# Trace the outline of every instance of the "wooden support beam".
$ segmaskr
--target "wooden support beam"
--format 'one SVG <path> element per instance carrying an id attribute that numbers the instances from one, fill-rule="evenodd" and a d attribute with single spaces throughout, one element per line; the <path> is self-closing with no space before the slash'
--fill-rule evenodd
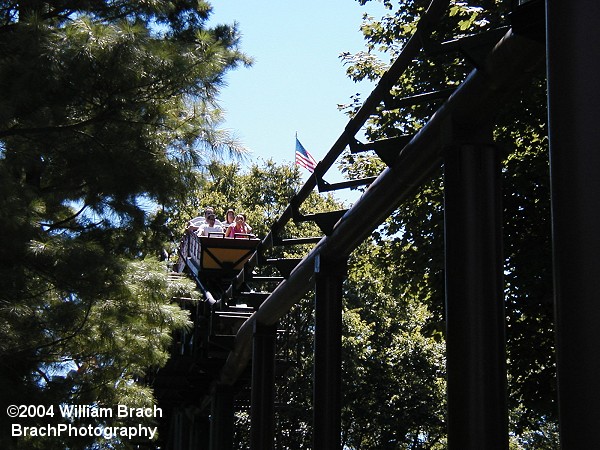
<path id="1" fill-rule="evenodd" d="M 341 394 L 342 306 L 343 282 L 346 276 L 347 266 L 346 260 L 324 258 L 317 256 L 315 263 L 316 284 L 315 289 L 315 342 L 313 408 L 313 450 L 332 450 L 341 448 Z"/>
<path id="2" fill-rule="evenodd" d="M 565 2 L 547 1 L 548 86 L 550 162 L 552 198 L 552 214 L 556 315 L 556 339 L 560 438 L 561 450 L 576 450 L 598 447 L 597 427 L 600 422 L 600 278 L 600 165 L 598 113 L 600 102 L 600 60 L 598 56 L 600 2 L 576 1 Z"/>
<path id="3" fill-rule="evenodd" d="M 274 450 L 274 432 L 275 370 L 277 324 L 265 325 L 256 322 L 254 327 L 253 340 L 251 411 L 251 450 Z"/>
<path id="4" fill-rule="evenodd" d="M 499 153 L 493 145 L 453 145 L 445 158 L 444 168 L 445 206 L 445 253 L 447 345 L 448 450 L 508 450 L 508 422 L 505 339 L 504 326 L 501 188 L 500 183 L 501 174 Z"/>

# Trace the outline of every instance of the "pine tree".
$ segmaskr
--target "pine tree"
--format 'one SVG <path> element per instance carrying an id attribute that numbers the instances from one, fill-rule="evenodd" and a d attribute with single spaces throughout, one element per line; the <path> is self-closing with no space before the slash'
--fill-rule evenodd
<path id="1" fill-rule="evenodd" d="M 0 1 L 0 11 L 0 259 L 0 377 L 3 404 L 151 404 L 153 395 L 138 382 L 147 368 L 164 363 L 172 329 L 187 325 L 186 315 L 169 303 L 174 291 L 166 284 L 166 267 L 155 261 L 168 234 L 165 211 L 198 187 L 198 171 L 216 151 L 240 155 L 242 147 L 218 128 L 223 116 L 216 100 L 226 72 L 251 60 L 239 51 L 239 36 L 235 26 L 207 26 L 211 11 L 209 3 L 193 1 L 69 1 L 47 2 L 32 0 L 26 2 Z M 2 447 L 47 448 L 53 445 L 45 440 L 17 440 Z M 70 449 L 88 444 L 83 442 L 69 444 Z M 176 292 L 190 287 L 174 286 Z"/>

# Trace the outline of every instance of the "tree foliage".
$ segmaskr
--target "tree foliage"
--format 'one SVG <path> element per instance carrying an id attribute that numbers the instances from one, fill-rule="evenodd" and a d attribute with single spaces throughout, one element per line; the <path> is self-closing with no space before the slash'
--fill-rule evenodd
<path id="1" fill-rule="evenodd" d="M 239 36 L 234 26 L 206 27 L 211 10 L 209 3 L 193 1 L 26 1 L 0 1 L 0 182 L 0 353 L 2 361 L 2 401 L 7 404 L 151 404 L 152 394 L 138 382 L 147 368 L 165 362 L 172 329 L 186 326 L 188 318 L 169 302 L 173 294 L 191 287 L 166 284 L 167 267 L 154 260 L 168 235 L 166 211 L 197 187 L 199 170 L 215 153 L 241 154 L 240 144 L 218 128 L 223 116 L 216 102 L 225 71 L 252 62 L 238 50 Z M 51 447 L 52 443 L 20 440 L 9 445 Z M 68 444 L 70 449 L 89 445 L 89 441 Z"/>
<path id="2" fill-rule="evenodd" d="M 345 445 L 349 448 L 397 449 L 402 448 L 445 448 L 444 350 L 443 339 L 427 330 L 434 316 L 427 303 L 415 301 L 426 296 L 427 290 L 415 285 L 402 285 L 397 281 L 399 265 L 394 261 L 393 243 L 377 243 L 372 239 L 363 243 L 351 257 L 348 280 L 346 284 L 346 306 L 344 314 L 344 405 L 343 416 Z"/>

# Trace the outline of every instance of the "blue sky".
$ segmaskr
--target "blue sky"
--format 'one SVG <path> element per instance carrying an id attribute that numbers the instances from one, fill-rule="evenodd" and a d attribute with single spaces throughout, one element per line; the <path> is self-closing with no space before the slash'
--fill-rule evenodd
<path id="1" fill-rule="evenodd" d="M 236 69 L 227 75 L 227 86 L 223 88 L 220 102 L 226 113 L 226 126 L 251 152 L 250 161 L 271 158 L 280 163 L 294 161 L 295 132 L 306 149 L 318 160 L 322 159 L 342 132 L 349 119 L 336 106 L 341 103 L 348 103 L 352 94 L 361 92 L 363 100 L 374 86 L 369 83 L 356 84 L 347 77 L 339 54 L 345 51 L 355 53 L 365 49 L 360 26 L 365 12 L 380 18 L 384 11 L 383 6 L 375 0 L 362 7 L 354 0 L 311 0 L 297 1 L 237 0 L 212 0 L 213 12 L 211 23 L 238 23 L 242 36 L 241 49 L 255 60 L 253 67 Z M 302 169 L 306 178 L 309 173 Z"/>

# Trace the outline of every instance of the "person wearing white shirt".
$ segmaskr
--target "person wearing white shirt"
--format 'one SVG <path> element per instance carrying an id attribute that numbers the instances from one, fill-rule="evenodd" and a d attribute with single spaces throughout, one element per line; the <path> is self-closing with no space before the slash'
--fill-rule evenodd
<path id="1" fill-rule="evenodd" d="M 211 206 L 204 209 L 204 216 L 199 216 L 195 217 L 189 221 L 187 229 L 190 231 L 195 231 L 199 234 L 198 230 L 207 222 L 207 216 L 211 214 L 215 215 L 214 210 Z M 222 227 L 224 225 L 215 217 L 215 222 L 217 225 Z"/>
<path id="2" fill-rule="evenodd" d="M 200 226 L 197 232 L 198 236 L 210 236 L 211 233 L 218 233 L 223 234 L 223 228 L 220 224 L 220 221 L 217 225 L 216 220 L 216 216 L 213 214 L 209 214 L 206 218 L 206 223 Z"/>

